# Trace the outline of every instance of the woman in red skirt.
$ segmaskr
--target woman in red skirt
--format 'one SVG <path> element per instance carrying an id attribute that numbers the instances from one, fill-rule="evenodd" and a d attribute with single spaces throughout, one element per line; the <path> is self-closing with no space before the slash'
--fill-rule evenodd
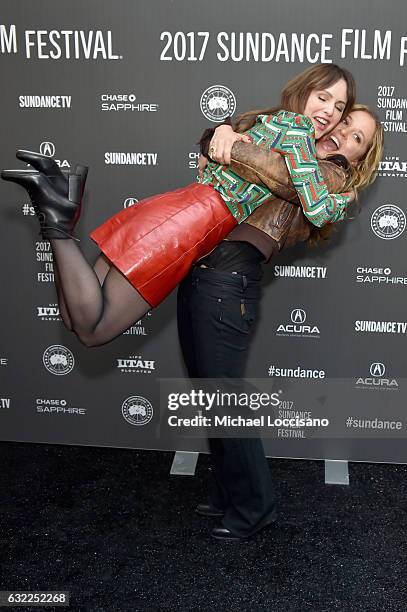
<path id="1" fill-rule="evenodd" d="M 54 161 L 47 157 L 25 151 L 19 151 L 17 157 L 33 166 L 37 171 L 2 171 L 2 177 L 26 187 L 40 221 L 43 238 L 50 240 L 54 256 L 56 281 L 61 316 L 67 328 L 75 332 L 82 343 L 88 346 L 102 345 L 114 339 L 165 297 L 184 278 L 192 263 L 210 252 L 236 226 L 240 213 L 250 214 L 251 210 L 244 202 L 237 201 L 236 214 L 230 214 L 236 203 L 222 191 L 222 184 L 195 184 L 144 200 L 136 206 L 122 211 L 91 233 L 105 255 L 99 257 L 93 269 L 89 264 L 75 242 L 72 232 L 80 215 L 80 208 L 87 170 L 84 166 L 77 166 L 69 178 L 62 174 Z M 327 89 L 340 87 L 334 91 L 335 103 L 331 119 L 328 114 L 314 125 L 318 137 L 331 130 L 354 99 L 353 80 L 350 74 L 330 63 L 310 68 L 307 72 L 311 78 L 316 71 L 319 79 L 324 76 Z M 272 195 L 267 188 L 256 187 L 258 195 L 254 205 L 259 205 Z M 261 139 L 265 123 L 273 121 L 272 115 L 253 134 Z M 308 87 L 309 98 L 317 90 Z M 309 119 L 310 141 L 314 139 Z M 213 164 L 215 176 L 217 164 Z"/>

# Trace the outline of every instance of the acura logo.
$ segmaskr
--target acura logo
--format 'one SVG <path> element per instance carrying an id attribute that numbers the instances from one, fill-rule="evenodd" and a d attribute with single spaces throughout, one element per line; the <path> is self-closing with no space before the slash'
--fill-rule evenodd
<path id="1" fill-rule="evenodd" d="M 40 146 L 40 152 L 41 154 L 49 157 L 53 157 L 55 154 L 55 147 L 53 143 L 49 142 L 42 142 Z"/>
<path id="2" fill-rule="evenodd" d="M 306 314 L 304 310 L 298 308 L 291 311 L 291 321 L 294 323 L 299 323 L 301 324 L 305 322 L 306 318 Z"/>
<path id="3" fill-rule="evenodd" d="M 129 197 L 131 198 L 127 198 L 124 202 L 124 208 L 127 208 L 132 206 L 138 203 L 139 200 L 138 199 L 134 197 Z"/>
<path id="4" fill-rule="evenodd" d="M 377 363 L 372 363 L 370 367 L 370 372 L 371 376 L 376 377 L 383 377 L 385 372 L 385 367 L 383 363 L 375 362 Z"/>

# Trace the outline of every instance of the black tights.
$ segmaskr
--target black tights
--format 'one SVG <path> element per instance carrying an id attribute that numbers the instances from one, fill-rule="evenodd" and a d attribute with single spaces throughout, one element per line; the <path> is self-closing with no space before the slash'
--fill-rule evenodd
<path id="1" fill-rule="evenodd" d="M 65 325 L 69 330 L 74 331 L 81 342 L 87 346 L 98 346 L 109 342 L 131 326 L 151 309 L 151 305 L 146 301 L 142 297 L 121 272 L 103 255 L 98 258 L 94 267 L 89 264 L 75 241 L 68 239 L 50 239 L 54 258 L 55 274 L 60 313 Z"/>

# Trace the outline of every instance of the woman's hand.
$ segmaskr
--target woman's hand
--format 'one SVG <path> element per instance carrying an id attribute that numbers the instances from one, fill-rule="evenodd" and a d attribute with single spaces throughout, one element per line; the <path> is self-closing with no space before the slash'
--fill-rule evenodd
<path id="1" fill-rule="evenodd" d="M 248 143 L 252 142 L 251 138 L 247 135 L 234 132 L 232 127 L 227 125 L 221 125 L 216 129 L 209 146 L 209 156 L 216 162 L 229 165 L 231 161 L 231 149 L 235 141 L 242 141 Z"/>

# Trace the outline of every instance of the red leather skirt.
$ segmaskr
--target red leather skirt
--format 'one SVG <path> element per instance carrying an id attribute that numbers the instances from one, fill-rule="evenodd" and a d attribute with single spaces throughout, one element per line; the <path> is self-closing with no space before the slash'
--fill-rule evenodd
<path id="1" fill-rule="evenodd" d="M 207 185 L 194 183 L 176 190 L 147 198 L 116 214 L 89 234 L 109 260 L 120 270 L 148 303 L 152 306 L 157 306 L 180 282 L 186 275 L 194 262 L 210 252 L 236 226 L 237 222 L 216 190 Z"/>

